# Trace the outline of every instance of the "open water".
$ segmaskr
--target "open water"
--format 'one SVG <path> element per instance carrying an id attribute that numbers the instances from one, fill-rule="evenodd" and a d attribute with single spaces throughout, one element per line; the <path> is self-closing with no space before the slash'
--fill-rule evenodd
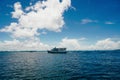
<path id="1" fill-rule="evenodd" d="M 0 80 L 120 80 L 120 51 L 118 50 L 116 51 L 71 51 L 70 53 L 70 51 L 66 54 L 50 54 L 46 52 L 0 52 Z"/>

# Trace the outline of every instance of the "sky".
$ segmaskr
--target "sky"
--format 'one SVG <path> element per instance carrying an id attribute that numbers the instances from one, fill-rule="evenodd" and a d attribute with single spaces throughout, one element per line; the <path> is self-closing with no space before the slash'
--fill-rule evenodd
<path id="1" fill-rule="evenodd" d="M 0 51 L 6 51 L 13 50 L 11 51 L 28 50 L 46 50 L 50 49 L 54 47 L 65 47 L 69 50 L 109 50 L 120 49 L 120 0 L 10 0 L 1 0 L 0 5 Z"/>

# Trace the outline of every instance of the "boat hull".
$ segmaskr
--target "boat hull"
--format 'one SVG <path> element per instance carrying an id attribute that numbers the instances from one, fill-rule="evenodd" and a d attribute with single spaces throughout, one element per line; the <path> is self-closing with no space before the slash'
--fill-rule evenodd
<path id="1" fill-rule="evenodd" d="M 60 54 L 64 54 L 68 52 L 66 51 L 48 51 L 48 53 L 53 53 Z"/>

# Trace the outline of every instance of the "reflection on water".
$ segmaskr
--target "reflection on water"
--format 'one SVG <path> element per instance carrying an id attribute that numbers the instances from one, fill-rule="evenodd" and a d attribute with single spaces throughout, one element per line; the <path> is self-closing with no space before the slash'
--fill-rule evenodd
<path id="1" fill-rule="evenodd" d="M 120 51 L 77 51 L 75 52 L 69 52 L 66 54 L 49 54 L 46 52 L 0 52 L 0 80 L 10 80 L 8 79 L 15 80 L 21 80 L 25 79 L 36 80 L 120 80 Z"/>

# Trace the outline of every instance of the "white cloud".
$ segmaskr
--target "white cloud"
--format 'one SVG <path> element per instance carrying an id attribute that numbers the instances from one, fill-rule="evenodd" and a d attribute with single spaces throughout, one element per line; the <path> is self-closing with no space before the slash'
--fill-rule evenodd
<path id="1" fill-rule="evenodd" d="M 63 14 L 71 5 L 71 0 L 62 0 L 62 2 L 61 2 L 58 0 L 45 0 L 43 1 L 39 1 L 34 4 L 34 5 L 32 4 L 24 9 L 23 9 L 21 4 L 19 3 L 21 2 L 16 2 L 14 5 L 14 10 L 12 13 L 12 18 L 16 18 L 17 20 L 17 22 L 11 22 L 10 25 L 9 25 L 4 28 L 0 30 L 0 32 L 6 32 L 10 33 L 13 38 L 13 40 L 9 41 L 8 40 L 1 42 L 0 43 L 0 50 L 46 50 L 51 48 L 50 46 L 41 42 L 36 36 L 40 35 L 41 34 L 46 34 L 46 32 L 37 32 L 39 31 L 46 30 L 44 31 L 50 30 L 48 31 L 60 32 L 64 24 L 65 24 Z M 83 43 L 81 42 L 86 40 L 86 38 L 74 39 L 64 38 L 58 43 L 60 44 L 55 44 L 59 47 L 66 47 L 70 50 L 91 50 L 98 49 L 96 50 L 103 49 L 119 49 L 120 47 L 120 41 L 115 41 L 110 38 L 109 38 L 102 40 L 98 40 L 95 44 L 91 45 L 89 45 L 81 44 Z M 92 22 L 96 23 L 99 22 L 96 20 L 86 19 L 82 19 L 81 22 L 81 24 L 94 23 Z M 106 22 L 106 24 L 114 24 L 111 22 Z M 26 40 L 20 40 L 19 38 L 25 39 Z"/>
<path id="2" fill-rule="evenodd" d="M 16 2 L 14 5 L 14 10 L 15 11 L 11 12 L 12 16 L 12 18 L 14 18 L 18 21 L 16 22 L 11 22 L 10 25 L 6 26 L 2 29 L 0 29 L 0 32 L 5 32 L 10 33 L 11 37 L 12 35 L 13 40 L 9 41 L 8 40 L 1 42 L 0 43 L 0 50 L 45 50 L 50 49 L 50 46 L 41 42 L 39 38 L 37 36 L 41 34 L 47 34 L 47 30 L 49 31 L 60 32 L 64 24 L 65 24 L 63 15 L 66 10 L 71 6 L 71 0 L 61 0 L 63 1 L 57 0 L 42 0 L 44 1 L 39 1 L 34 4 L 30 3 L 30 6 L 27 6 L 24 10 L 20 2 Z M 42 31 L 45 30 L 44 32 Z M 41 32 L 38 32 L 39 31 Z"/>
<path id="3" fill-rule="evenodd" d="M 14 37 L 21 38 L 25 38 L 23 37 L 27 38 L 26 37 L 28 38 L 36 36 L 34 35 L 39 35 L 39 34 L 36 29 L 37 28 L 33 28 L 29 29 L 31 28 L 22 27 L 18 24 L 14 22 L 12 23 L 8 26 L 7 26 L 4 28 L 0 30 L 2 32 L 10 32 L 12 35 L 12 37 L 16 38 Z"/>
<path id="4" fill-rule="evenodd" d="M 65 47 L 69 50 L 84 50 L 85 48 L 85 46 L 80 43 L 84 40 L 83 39 L 85 40 L 85 38 L 76 39 L 72 38 L 74 39 L 64 38 L 63 38 L 61 42 L 60 42 L 58 47 Z"/>
<path id="5" fill-rule="evenodd" d="M 107 38 L 107 39 L 96 41 L 98 42 L 94 45 L 91 45 L 90 48 L 94 50 L 109 50 L 116 49 L 120 49 L 120 41 L 115 41 L 110 38 Z"/>
<path id="6" fill-rule="evenodd" d="M 120 41 L 119 40 L 115 41 L 110 38 L 105 39 L 103 40 L 99 40 L 91 45 L 92 44 L 87 44 L 88 40 L 80 40 L 83 38 L 79 39 L 73 39 L 63 38 L 61 42 L 60 42 L 58 47 L 65 47 L 69 50 L 109 50 L 120 49 Z"/>
<path id="7" fill-rule="evenodd" d="M 21 2 L 16 2 L 14 5 L 14 10 L 16 11 L 12 12 L 12 17 L 15 18 L 19 18 L 25 13 L 22 11 L 22 7 L 20 3 Z"/>
<path id="8" fill-rule="evenodd" d="M 61 2 L 58 0 L 48 0 L 46 1 L 39 1 L 34 4 L 35 5 L 31 5 L 27 7 L 25 8 L 27 9 L 23 9 L 21 4 L 19 3 L 21 2 L 16 2 L 14 5 L 14 12 L 12 12 L 12 18 L 15 18 L 19 21 L 17 22 L 11 22 L 11 24 L 0 30 L 2 32 L 8 32 L 12 34 L 12 36 L 19 38 L 28 37 L 32 37 L 36 36 L 40 34 L 38 31 L 39 30 L 45 29 L 50 31 L 59 32 L 60 32 L 64 24 L 65 24 L 63 15 L 64 11 L 66 11 L 71 5 L 71 0 L 62 0 L 62 2 Z"/>
<path id="9" fill-rule="evenodd" d="M 81 22 L 81 24 L 85 24 L 92 23 L 97 23 L 98 21 L 97 20 L 87 19 L 82 19 Z"/>
<path id="10" fill-rule="evenodd" d="M 76 39 L 71 39 L 66 38 L 62 39 L 62 40 L 59 45 L 59 47 L 65 47 L 71 50 L 74 50 L 75 48 L 75 50 L 80 48 L 79 41 Z"/>
<path id="11" fill-rule="evenodd" d="M 8 50 L 11 51 L 9 50 L 13 51 L 16 50 L 14 51 L 29 50 L 39 50 L 37 51 L 42 50 L 48 50 L 54 47 L 54 46 L 58 47 L 66 47 L 68 51 L 69 50 L 107 50 L 120 49 L 120 40 L 115 40 L 111 38 L 103 39 L 104 40 L 99 40 L 92 44 L 87 44 L 88 42 L 88 38 L 87 40 L 82 38 L 78 39 L 72 38 L 64 38 L 59 42 L 53 46 L 51 45 L 46 44 L 41 42 L 38 38 L 30 38 L 32 39 L 27 40 L 29 39 L 25 40 L 19 40 L 15 39 L 10 41 L 6 40 L 7 41 L 0 42 L 0 51 L 4 51 Z"/>
<path id="12" fill-rule="evenodd" d="M 105 24 L 115 24 L 115 23 L 110 21 L 106 21 Z"/>
<path id="13" fill-rule="evenodd" d="M 37 51 L 42 50 L 46 50 L 50 49 L 50 46 L 46 44 L 42 43 L 41 43 L 39 39 L 36 38 L 34 39 L 21 41 L 16 39 L 9 41 L 0 42 L 0 51 L 20 51 L 29 50 L 27 51 L 32 50 L 39 50 Z"/>

